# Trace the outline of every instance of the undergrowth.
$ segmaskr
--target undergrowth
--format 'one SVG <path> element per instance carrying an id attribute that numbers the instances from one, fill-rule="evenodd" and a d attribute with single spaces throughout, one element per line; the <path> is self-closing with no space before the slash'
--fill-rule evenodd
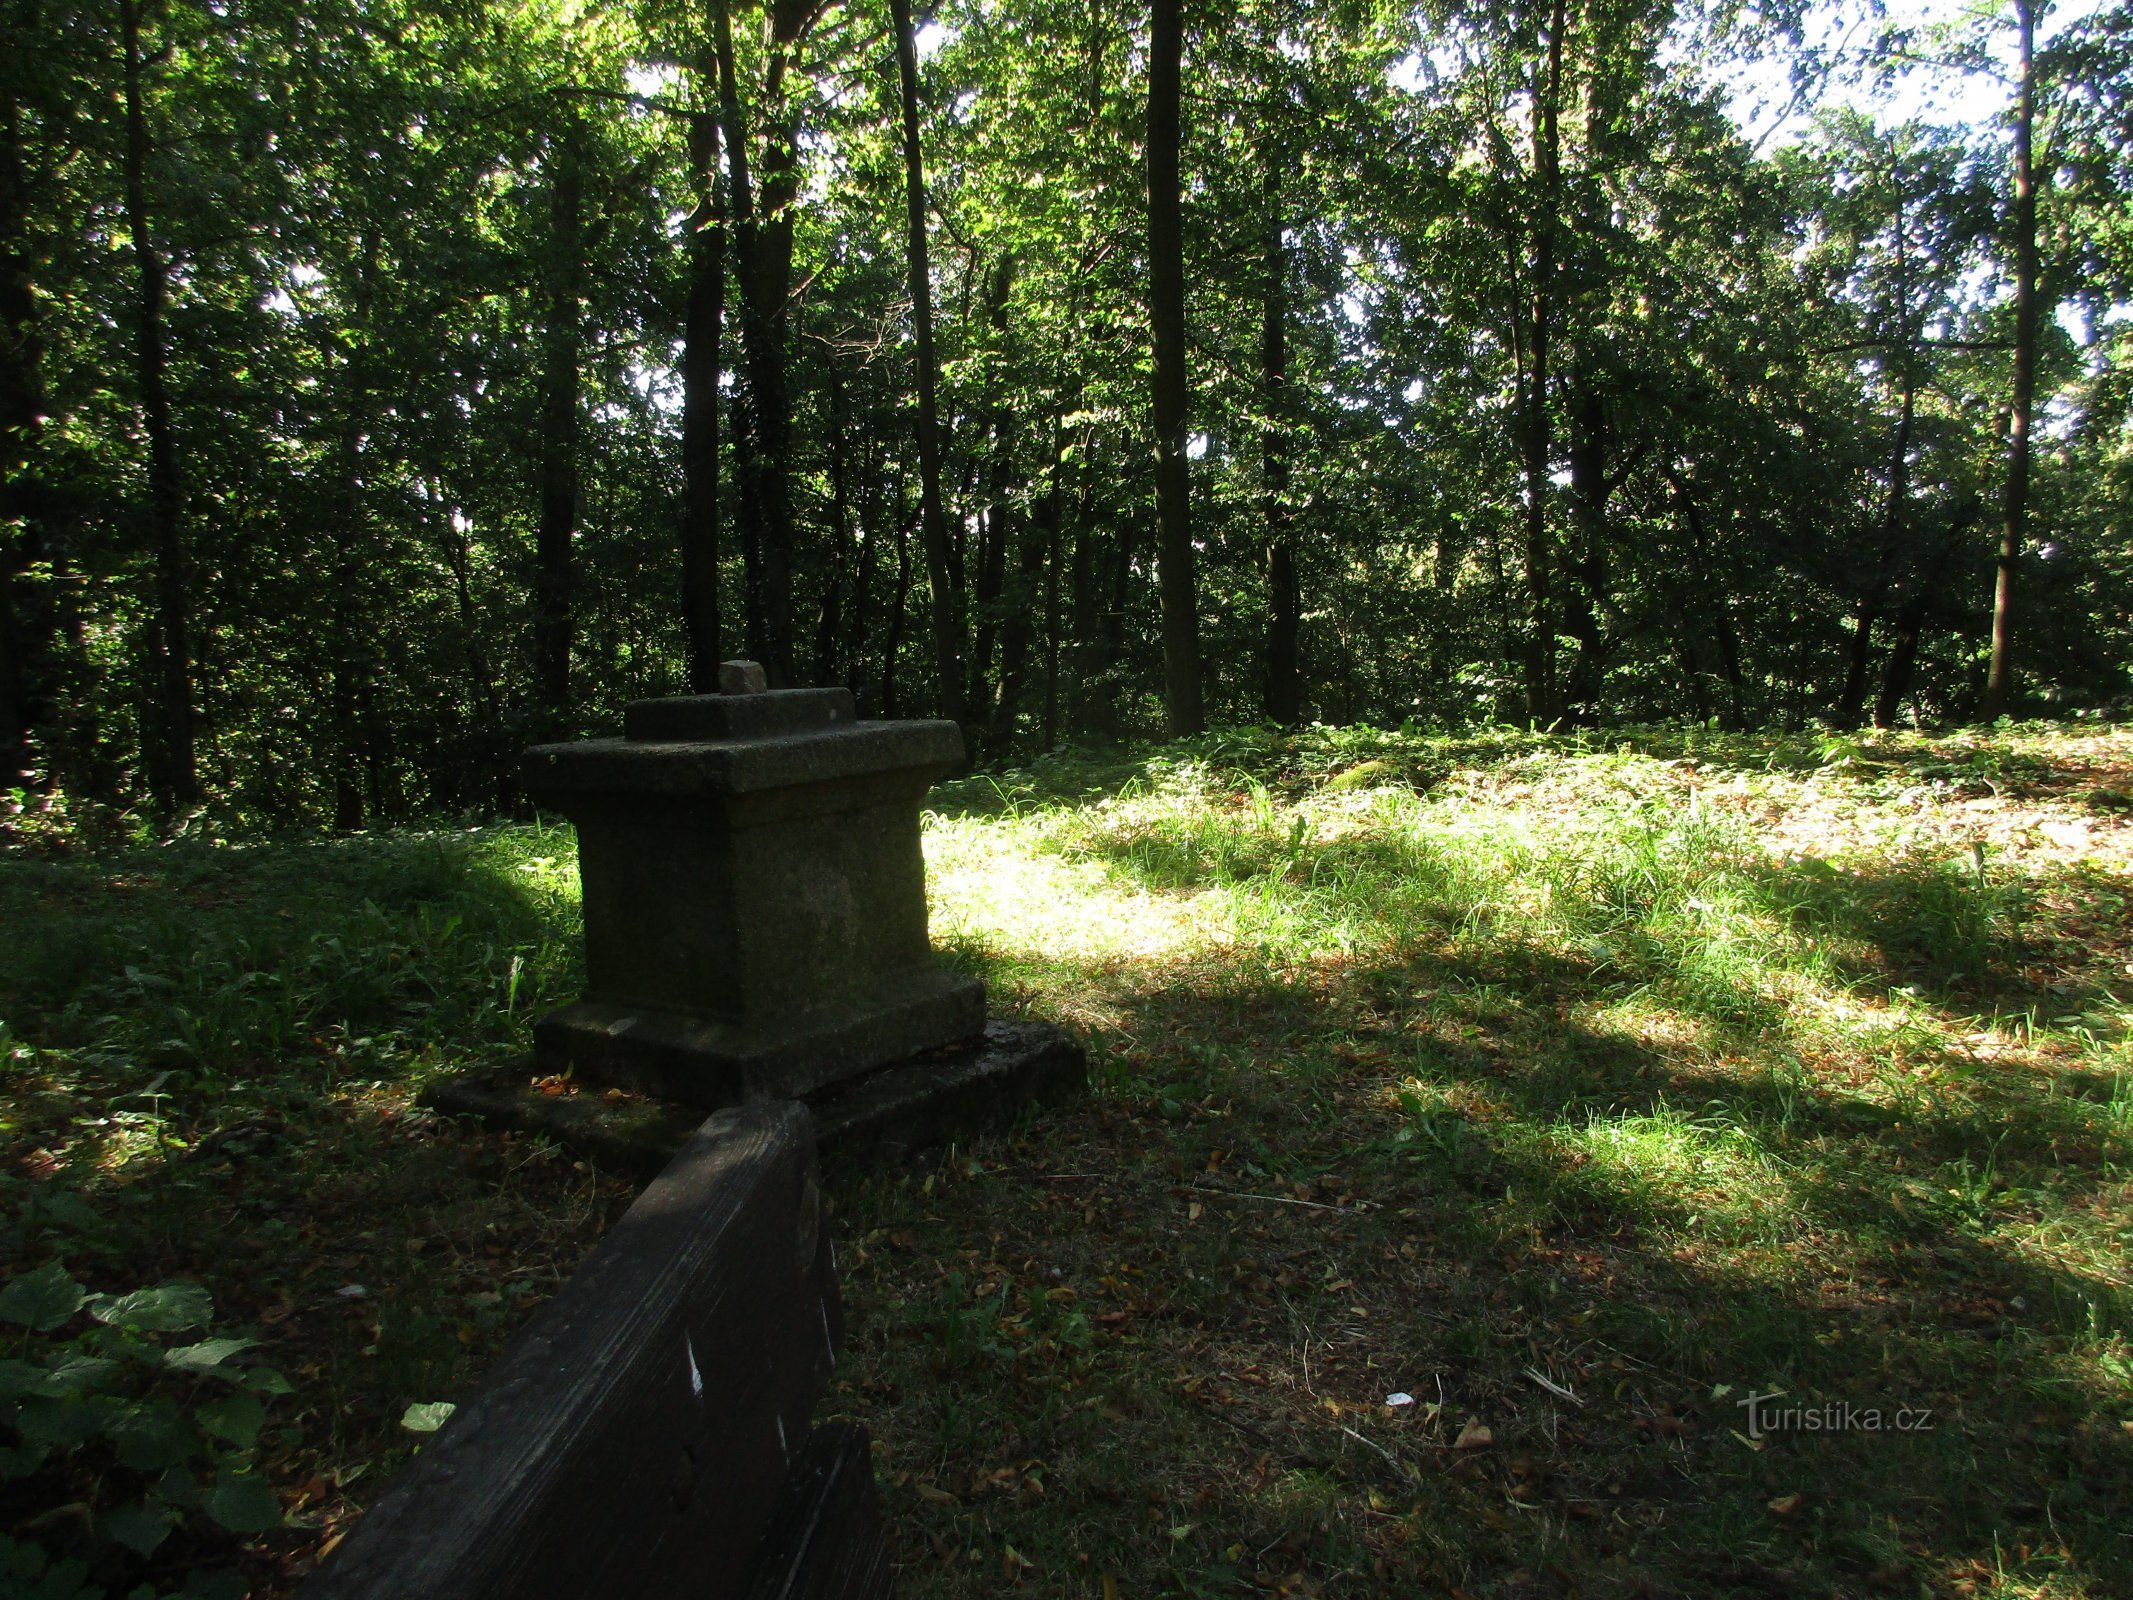
<path id="1" fill-rule="evenodd" d="M 2031 728 L 1946 739 L 1655 731 L 1567 736 L 1235 730 L 1147 754 L 1066 756 L 940 788 L 926 834 L 937 944 L 990 983 L 995 1009 L 1059 1019 L 1091 1049 L 1091 1100 L 911 1167 L 833 1173 L 851 1339 L 834 1406 L 871 1426 L 905 1595 L 2115 1594 L 2133 1591 L 2121 1510 L 2133 1488 L 2132 1153 L 2132 738 Z M 206 1434 L 199 1497 L 226 1471 L 274 1485 L 282 1527 L 230 1529 L 175 1486 L 162 1510 L 91 1442 L 0 1489 L 0 1532 L 107 1589 L 179 1587 L 183 1573 L 128 1563 L 124 1507 L 150 1505 L 195 1570 L 283 1593 L 413 1446 L 399 1418 L 464 1391 L 512 1328 L 579 1259 L 627 1191 L 564 1153 L 425 1117 L 409 1097 L 430 1076 L 520 1049 L 529 1019 L 575 992 L 575 861 L 567 831 L 503 828 L 317 842 L 79 850 L 55 840 L 0 863 L 5 1244 L 14 1281 L 61 1270 L 84 1297 L 36 1354 L 96 1336 L 87 1296 L 179 1283 L 212 1295 L 216 1331 L 289 1380 L 243 1448 Z"/>

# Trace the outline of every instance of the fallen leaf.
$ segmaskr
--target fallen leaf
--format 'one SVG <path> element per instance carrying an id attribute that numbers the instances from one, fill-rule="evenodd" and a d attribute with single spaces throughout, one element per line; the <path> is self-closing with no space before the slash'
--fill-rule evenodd
<path id="1" fill-rule="evenodd" d="M 1804 1498 L 1800 1493 L 1792 1493 L 1774 1498 L 1768 1502 L 1768 1510 L 1779 1516 L 1789 1516 L 1799 1508 Z"/>
<path id="2" fill-rule="evenodd" d="M 1485 1448 L 1493 1444 L 1493 1431 L 1477 1418 L 1470 1417 L 1464 1424 L 1453 1447 L 1461 1450 Z"/>

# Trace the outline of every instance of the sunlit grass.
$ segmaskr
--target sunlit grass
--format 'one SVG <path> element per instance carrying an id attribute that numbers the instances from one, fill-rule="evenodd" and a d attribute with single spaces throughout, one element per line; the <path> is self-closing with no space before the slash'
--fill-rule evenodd
<path id="1" fill-rule="evenodd" d="M 2133 1589 L 2118 1511 L 2133 1492 L 2133 835 L 2123 807 L 2133 736 L 2032 730 L 1957 739 L 1720 736 L 1695 729 L 1556 738 L 1234 731 L 1145 757 L 1054 757 L 1028 773 L 944 785 L 925 831 L 936 941 L 1008 1010 L 1065 1021 L 1091 1048 L 1093 1103 L 928 1162 L 836 1178 L 853 1347 L 838 1403 L 875 1428 L 906 1595 L 1197 1593 L 1897 1593 L 2103 1596 Z M 6 1183 L 95 1189 L 130 1229 L 111 1261 L 186 1261 L 233 1307 L 307 1294 L 323 1329 L 306 1463 L 357 1464 L 392 1434 L 385 1401 L 494 1347 L 526 1276 L 478 1242 L 538 1222 L 542 1239 L 586 1238 L 602 1190 L 547 1153 L 457 1150 L 454 1179 L 408 1177 L 446 1136 L 404 1113 L 430 1076 L 520 1050 L 532 1018 L 576 989 L 576 861 L 568 830 L 511 827 L 337 841 L 141 850 L 0 862 L 0 967 Z M 1738 1442 L 1740 1395 L 1780 1387 L 1803 1396 L 1915 1398 L 1945 1419 L 1932 1436 Z M 219 1260 L 217 1227 L 269 1236 L 266 1266 Z M 333 1292 L 359 1259 L 379 1320 L 354 1322 Z M 406 1237 L 458 1239 L 453 1272 L 426 1276 Z M 230 1167 L 213 1141 L 251 1127 L 275 1155 Z M 360 1235 L 330 1266 L 294 1219 Z"/>
<path id="2" fill-rule="evenodd" d="M 2125 736 L 1767 741 L 1658 735 L 1590 745 L 1513 735 L 1467 744 L 1325 730 L 1295 741 L 1229 734 L 1107 774 L 1067 762 L 951 799 L 929 830 L 937 930 L 1012 1003 L 1083 1026 L 1097 1046 L 1100 1131 L 1020 1148 L 1024 1162 L 1130 1167 L 1080 1219 L 1103 1244 L 1026 1216 L 1017 1225 L 1069 1283 L 1116 1280 L 1082 1258 L 1127 1249 L 1174 1265 L 1167 1296 L 1186 1322 L 1118 1343 L 1084 1380 L 1159 1475 L 1165 1537 L 1061 1531 L 1062 1550 L 1113 1564 L 1141 1589 L 1215 1593 L 1246 1571 L 1275 1586 L 1282 1528 L 1301 1584 L 1402 1571 L 1472 1591 L 1554 1561 L 1608 1593 L 1608 1551 L 1637 1550 L 1641 1571 L 1685 1559 L 1700 1594 L 1817 1582 L 2009 1595 L 2114 1593 L 2128 1557 L 2093 1518 L 2128 1472 L 2129 1134 L 2126 982 L 2133 850 L 2111 804 L 2133 755 Z M 1903 1390 L 1950 1409 L 1946 1431 L 1897 1443 L 1833 1438 L 1807 1471 L 1730 1443 L 1731 1396 L 1758 1385 L 1826 1395 Z M 1195 1412 L 1118 1398 L 1146 1359 L 1282 1375 L 1234 1389 L 1250 1437 L 1317 1460 L 1314 1468 L 1239 1482 Z M 979 1593 L 990 1562 L 967 1564 L 999 1519 L 964 1494 L 898 1503 L 937 1542 L 905 1578 L 913 1593 Z M 1340 1413 L 1371 1390 L 1360 1352 L 1396 1371 L 1435 1365 L 1450 1406 L 1388 1470 L 1370 1452 L 1408 1436 L 1409 1413 Z M 1611 1426 L 1582 1411 L 1577 1452 L 1539 1425 L 1517 1363 L 1539 1357 L 1564 1380 L 1624 1397 Z M 1595 1537 L 1577 1518 L 1671 1456 L 1698 1477 L 1697 1510 L 1652 1485 L 1647 1533 Z M 1015 1203 L 986 1165 L 941 1171 L 922 1241 Z M 1160 1197 L 1221 1183 L 1272 1193 L 1214 1238 Z M 1962 1477 L 2009 1413 L 2024 1471 L 2099 1490 Z M 1461 1405 L 1518 1438 L 1521 1457 L 1448 1455 Z M 953 1451 L 907 1450 L 895 1411 L 879 1418 L 895 1459 L 931 1482 L 956 1482 Z M 966 1376 L 948 1440 L 983 1452 L 988 1401 Z M 1269 1284 L 1269 1249 L 1289 1261 L 1261 1335 L 1220 1335 Z M 868 1357 L 861 1371 L 923 1384 L 923 1341 Z M 1074 1427 L 1047 1429 L 1058 1481 L 1076 1482 Z M 863 1197 L 858 1218 L 907 1216 L 893 1184 Z M 1043 1379 L 1004 1355 L 997 1404 Z M 1812 1532 L 1764 1508 L 1810 1489 Z M 1318 1222 L 1353 1196 L 1381 1197 L 1353 1222 Z M 1915 1492 L 1943 1497 L 1962 1512 L 1920 1520 Z M 1041 1560 L 1023 1586 L 1077 1592 Z M 1597 1497 L 1540 1504 L 1548 1477 Z M 1017 1553 L 1046 1549 L 1042 1524 L 1013 1534 Z M 1480 1483 L 1527 1511 L 1505 1526 Z M 1254 1537 L 1202 1543 L 1211 1521 Z M 1436 1286 L 1403 1305 L 1403 1273 Z"/>

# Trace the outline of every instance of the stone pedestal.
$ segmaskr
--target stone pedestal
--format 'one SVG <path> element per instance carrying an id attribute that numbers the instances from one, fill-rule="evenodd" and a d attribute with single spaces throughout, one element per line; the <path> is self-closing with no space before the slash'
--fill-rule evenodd
<path id="1" fill-rule="evenodd" d="M 983 984 L 938 968 L 929 945 L 918 812 L 929 785 L 963 758 L 961 734 L 952 722 L 858 722 L 848 690 L 814 689 L 698 696 L 640 702 L 628 707 L 623 738 L 536 747 L 525 755 L 523 781 L 536 802 L 576 824 L 583 889 L 588 984 L 584 1000 L 544 1017 L 534 1028 L 537 1069 L 707 1107 L 807 1093 L 916 1053 L 974 1038 L 984 1030 Z"/>

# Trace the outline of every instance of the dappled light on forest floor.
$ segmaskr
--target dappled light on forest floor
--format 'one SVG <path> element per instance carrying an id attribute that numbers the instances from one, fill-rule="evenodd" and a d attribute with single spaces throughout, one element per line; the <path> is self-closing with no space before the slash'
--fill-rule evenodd
<path id="1" fill-rule="evenodd" d="M 991 983 L 995 1009 L 1056 1017 L 1091 1045 L 1092 1100 L 919 1163 L 831 1174 L 852 1344 L 832 1404 L 873 1428 L 905 1595 L 1424 1595 L 1899 1594 L 2105 1597 L 2133 1586 L 2121 1512 L 2133 1488 L 2133 1350 L 2129 1350 L 2133 829 L 2119 800 L 2133 737 L 2020 732 L 1994 740 L 1764 740 L 1664 731 L 1586 740 L 1314 732 L 1226 734 L 1130 762 L 1054 759 L 1031 774 L 944 785 L 926 835 L 936 941 Z M 281 1593 L 405 1457 L 404 1409 L 457 1396 L 590 1246 L 629 1190 L 556 1149 L 434 1120 L 409 1103 L 428 1076 L 522 1049 L 530 1018 L 575 992 L 575 854 L 565 831 L 503 828 L 301 843 L 0 862 L 0 916 L 35 933 L 0 950 L 10 1076 L 1 1138 L 13 1269 L 57 1257 L 98 1291 L 186 1278 L 212 1291 L 216 1331 L 251 1337 L 295 1392 L 273 1400 L 255 1452 L 293 1527 L 214 1541 L 188 1521 L 186 1560 L 241 1564 L 265 1593 Z"/>
<path id="2" fill-rule="evenodd" d="M 2114 1514 L 2133 1478 L 2126 1171 L 2133 836 L 2116 801 L 2131 742 L 1846 741 L 1791 755 L 1775 741 L 1696 749 L 1545 741 L 1478 760 L 1429 740 L 1212 740 L 1099 796 L 1071 764 L 946 804 L 929 835 L 938 935 L 993 983 L 996 1000 L 1093 1029 L 1100 1057 L 1094 1104 L 914 1173 L 849 1185 L 850 1290 L 862 1338 L 846 1405 L 881 1434 L 910 1592 L 1142 1593 L 2109 1593 L 2129 1577 Z"/>

